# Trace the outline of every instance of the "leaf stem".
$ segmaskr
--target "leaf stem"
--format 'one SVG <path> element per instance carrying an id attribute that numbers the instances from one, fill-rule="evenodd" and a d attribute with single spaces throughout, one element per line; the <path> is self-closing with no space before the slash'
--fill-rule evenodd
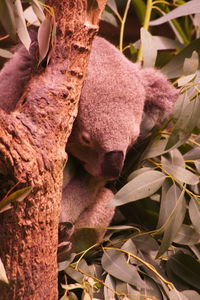
<path id="1" fill-rule="evenodd" d="M 159 279 L 166 284 L 169 289 L 170 290 L 174 289 L 174 285 L 170 282 L 168 281 L 159 273 L 158 272 L 153 265 L 150 264 L 145 261 L 136 255 L 123 249 L 117 248 L 107 247 L 103 247 L 103 250 L 114 250 L 119 251 L 126 254 L 131 257 L 135 258 L 136 260 L 140 262 L 144 265 L 155 274 L 156 274 Z"/>
<path id="2" fill-rule="evenodd" d="M 126 5 L 123 17 L 121 22 L 120 35 L 119 48 L 122 53 L 123 51 L 123 44 L 124 32 L 125 24 L 127 17 L 128 11 L 130 6 L 131 0 L 128 0 L 126 4 Z"/>
<path id="3" fill-rule="evenodd" d="M 153 1 L 152 0 L 148 0 L 147 3 L 146 12 L 144 22 L 143 28 L 144 28 L 148 31 L 150 19 L 151 18 L 152 6 Z M 142 44 L 140 41 L 140 47 L 138 53 L 137 61 L 140 62 L 141 62 L 143 58 Z"/>

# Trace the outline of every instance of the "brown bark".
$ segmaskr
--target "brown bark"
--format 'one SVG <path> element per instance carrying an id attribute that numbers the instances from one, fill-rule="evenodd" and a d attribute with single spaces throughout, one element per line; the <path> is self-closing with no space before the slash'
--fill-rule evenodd
<path id="1" fill-rule="evenodd" d="M 24 201 L 15 203 L 14 208 L 0 215 L 0 256 L 4 264 L 10 283 L 9 289 L 0 294 L 0 299 L 50 299 L 57 300 L 57 264 L 56 260 L 58 223 L 62 183 L 62 175 L 63 165 L 66 157 L 65 150 L 65 145 L 77 112 L 77 105 L 87 64 L 87 60 L 93 36 L 97 32 L 99 16 L 107 0 L 90 1 L 82 0 L 49 0 L 47 4 L 54 8 L 58 29 L 56 46 L 50 64 L 46 69 L 45 73 L 34 77 L 29 84 L 26 102 L 20 104 L 16 111 L 10 114 L 0 111 L 0 155 L 1 163 L 7 170 L 7 176 L 15 182 L 20 182 L 27 186 L 32 185 L 32 192 Z"/>

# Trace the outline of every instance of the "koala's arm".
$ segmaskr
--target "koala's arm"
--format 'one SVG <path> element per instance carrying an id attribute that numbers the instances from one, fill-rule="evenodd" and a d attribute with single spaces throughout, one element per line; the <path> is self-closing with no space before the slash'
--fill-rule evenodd
<path id="1" fill-rule="evenodd" d="M 75 252 L 84 250 L 96 243 L 101 242 L 106 232 L 106 227 L 108 227 L 113 217 L 115 212 L 115 208 L 108 206 L 109 202 L 113 199 L 114 195 L 111 190 L 105 188 L 101 188 L 98 193 L 92 205 L 85 209 L 78 219 L 75 224 L 75 232 L 72 238 L 72 247 Z M 90 228 L 86 229 L 81 227 L 97 227 L 95 228 Z"/>
<path id="2" fill-rule="evenodd" d="M 30 47 L 30 51 L 27 51 L 23 45 L 19 45 L 16 51 L 13 56 L 4 66 L 0 72 L 0 108 L 4 110 L 8 113 L 15 109 L 15 107 L 24 90 L 27 83 L 30 79 L 36 66 L 38 61 L 37 56 L 37 49 L 36 34 L 32 34 L 32 43 Z"/>
<path id="3" fill-rule="evenodd" d="M 78 219 L 84 210 L 88 207 L 93 203 L 96 196 L 101 187 L 103 187 L 106 181 L 100 181 L 95 178 L 89 174 L 80 166 L 79 166 L 76 171 L 74 175 L 70 181 L 63 190 L 62 195 L 60 222 L 70 222 L 74 224 Z"/>
<path id="4" fill-rule="evenodd" d="M 95 178 L 89 174 L 82 168 L 78 168 L 75 175 L 64 189 L 62 199 L 61 206 L 60 223 L 69 222 L 74 223 L 74 233 L 72 237 L 72 246 L 74 251 L 79 251 L 84 248 L 88 247 L 95 243 L 100 241 L 105 233 L 106 230 L 101 228 L 92 230 L 93 229 L 89 230 L 89 235 L 87 229 L 80 229 L 80 227 L 107 227 L 111 221 L 114 214 L 114 207 L 107 207 L 107 205 L 113 197 L 113 193 L 108 189 L 104 187 L 105 181 L 100 181 Z M 68 236 L 66 233 L 66 240 L 70 238 Z"/>

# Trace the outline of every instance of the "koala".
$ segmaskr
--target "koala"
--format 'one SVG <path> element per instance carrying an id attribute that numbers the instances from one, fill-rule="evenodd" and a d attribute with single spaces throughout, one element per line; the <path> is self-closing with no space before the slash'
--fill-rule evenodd
<path id="1" fill-rule="evenodd" d="M 176 90 L 158 70 L 152 69 L 142 69 L 139 64 L 130 62 L 117 48 L 101 37 L 96 37 L 93 42 L 87 73 L 83 86 L 80 99 L 78 114 L 74 122 L 73 128 L 66 147 L 67 151 L 79 161 L 79 165 L 71 179 L 63 188 L 63 194 L 61 206 L 60 225 L 70 222 L 75 226 L 70 234 L 61 234 L 60 245 L 62 249 L 66 239 L 72 239 L 72 250 L 79 250 L 101 240 L 114 214 L 114 208 L 108 205 L 113 196 L 112 191 L 105 187 L 106 183 L 114 180 L 119 177 L 123 167 L 126 154 L 136 142 L 139 136 L 159 122 L 161 116 L 170 113 L 178 94 Z M 12 58 L 3 68 L 0 73 L 0 86 L 1 90 L 0 101 L 0 107 L 9 113 L 14 109 L 28 82 L 34 73 L 34 69 L 37 64 L 36 53 L 36 47 L 32 47 L 33 51 L 29 52 L 21 45 Z M 87 236 L 80 227 L 99 227 Z M 35 45 L 34 38 L 31 46 Z"/>
<path id="2" fill-rule="evenodd" d="M 87 75 L 82 89 L 77 117 L 74 122 L 73 128 L 66 147 L 67 151 L 79 160 L 81 164 L 81 171 L 79 168 L 71 181 L 63 190 L 62 206 L 60 220 L 61 222 L 70 221 L 75 224 L 75 232 L 76 242 L 80 240 L 83 236 L 84 232 L 80 229 L 80 234 L 76 234 L 81 226 L 88 226 L 107 227 L 109 224 L 114 214 L 114 209 L 107 205 L 113 197 L 113 193 L 109 189 L 105 188 L 105 183 L 117 179 L 121 173 L 126 155 L 129 150 L 136 142 L 139 136 L 149 130 L 157 123 L 159 123 L 160 118 L 170 112 L 178 95 L 178 91 L 171 85 L 160 71 L 149 68 L 143 70 L 139 64 L 130 62 L 122 53 L 106 40 L 100 37 L 96 37 L 93 42 L 92 48 L 90 56 Z M 93 236 L 93 243 L 101 240 L 105 232 L 105 228 L 99 228 L 95 230 L 96 236 Z M 87 238 L 91 240 L 91 236 L 84 236 L 85 242 Z M 76 210 L 76 214 L 70 214 Z"/>
<path id="3" fill-rule="evenodd" d="M 30 80 L 36 69 L 38 61 L 38 54 L 37 33 L 33 30 L 30 31 L 31 41 L 30 49 L 29 51 L 21 44 L 18 45 L 15 50 L 16 50 L 12 58 L 5 64 L 0 73 L 0 91 L 1 89 L 0 98 L 0 108 L 9 113 L 15 109 L 17 103 L 22 95 L 29 80 Z"/>

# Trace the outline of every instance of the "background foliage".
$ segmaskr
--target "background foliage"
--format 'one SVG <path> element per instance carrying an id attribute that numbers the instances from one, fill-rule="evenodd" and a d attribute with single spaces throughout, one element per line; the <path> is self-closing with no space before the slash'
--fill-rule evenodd
<path id="1" fill-rule="evenodd" d="M 115 226 L 110 227 L 102 244 L 95 245 L 81 253 L 73 254 L 65 261 L 59 264 L 60 274 L 60 296 L 62 300 L 69 299 L 138 299 L 195 300 L 200 299 L 200 253 L 199 249 L 200 233 L 200 210 L 199 206 L 200 196 L 199 174 L 200 170 L 200 117 L 199 84 L 200 77 L 199 68 L 200 31 L 200 4 L 199 0 L 186 1 L 182 0 L 167 1 L 163 0 L 110 0 L 102 17 L 108 29 L 119 28 L 119 49 L 127 55 L 133 62 L 142 60 L 144 67 L 157 67 L 167 76 L 180 91 L 180 95 L 173 112 L 171 116 L 139 141 L 134 150 L 128 157 L 123 173 L 119 181 L 115 183 L 116 193 L 112 205 L 119 206 L 118 210 L 123 213 L 123 217 L 117 217 Z M 15 42 L 17 35 L 28 49 L 30 43 L 30 39 L 27 29 L 27 25 L 40 25 L 39 36 L 40 60 L 47 56 L 55 37 L 55 26 L 53 10 L 36 0 L 24 1 L 24 7 L 20 0 L 12 1 L 1 0 L 0 5 L 0 19 L 5 31 L 1 36 L 0 43 L 11 37 Z M 141 28 L 139 41 L 132 39 L 130 43 L 126 41 L 126 32 L 131 29 L 126 26 L 127 20 L 136 17 Z M 5 210 L 5 206 L 15 200 L 20 201 L 29 193 L 29 189 L 17 191 L 6 196 L 0 208 Z M 0 260 L 0 280 L 7 283 L 7 278 Z M 13 53 L 1 48 L 0 55 L 7 58 L 11 57 Z M 155 28 L 159 28 L 159 34 L 154 34 Z"/>
<path id="2" fill-rule="evenodd" d="M 128 157 L 122 177 L 115 185 L 117 192 L 111 204 L 119 207 L 125 217 L 118 221 L 118 225 L 109 228 L 103 243 L 92 247 L 79 254 L 73 254 L 69 260 L 61 263 L 59 267 L 63 270 L 65 283 L 61 286 L 66 291 L 62 299 L 77 299 L 77 290 L 82 299 L 170 299 L 195 300 L 200 299 L 200 254 L 199 250 L 200 232 L 199 180 L 200 166 L 200 124 L 199 120 L 200 112 L 199 90 L 200 4 L 198 0 L 184 1 L 153 1 L 133 0 L 121 1 L 109 0 L 102 19 L 107 22 L 107 27 L 119 26 L 119 49 L 127 55 L 133 61 L 143 61 L 143 67 L 158 67 L 173 83 L 180 91 L 180 95 L 171 116 L 144 138 L 145 142 L 139 141 L 135 150 Z M 127 18 L 137 17 L 141 25 L 139 40 L 126 44 L 125 39 L 127 27 L 125 27 Z M 153 34 L 155 26 L 160 26 L 160 33 L 165 32 L 165 36 Z M 135 16 L 130 13 L 134 9 Z"/>

